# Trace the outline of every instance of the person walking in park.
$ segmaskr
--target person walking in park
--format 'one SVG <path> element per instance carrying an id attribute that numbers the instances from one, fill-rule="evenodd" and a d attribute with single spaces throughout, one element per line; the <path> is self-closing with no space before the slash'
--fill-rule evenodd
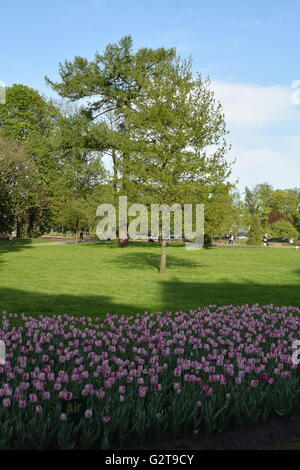
<path id="1" fill-rule="evenodd" d="M 84 233 L 83 228 L 80 232 L 80 240 L 83 240 Z"/>
<path id="2" fill-rule="evenodd" d="M 13 238 L 14 238 L 12 233 L 9 233 L 8 239 L 9 247 L 11 247 L 13 243 Z"/>
<path id="3" fill-rule="evenodd" d="M 234 241 L 234 235 L 231 233 L 229 237 L 229 244 L 232 245 L 233 245 Z"/>
<path id="4" fill-rule="evenodd" d="M 263 242 L 265 247 L 269 247 L 269 243 L 267 234 L 265 234 L 263 238 Z"/>

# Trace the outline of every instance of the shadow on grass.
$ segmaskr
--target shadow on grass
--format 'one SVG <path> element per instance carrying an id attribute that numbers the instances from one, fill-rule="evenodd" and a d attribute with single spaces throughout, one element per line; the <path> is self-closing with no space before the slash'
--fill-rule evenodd
<path id="1" fill-rule="evenodd" d="M 113 249 L 118 249 L 121 256 L 110 259 L 110 263 L 126 269 L 139 269 L 143 270 L 150 266 L 154 268 L 159 273 L 161 247 L 159 243 L 139 242 L 130 242 L 128 246 L 122 248 L 117 245 L 117 242 L 112 241 L 110 242 L 100 242 L 85 243 L 80 246 L 99 248 L 103 246 Z M 167 258 L 167 267 L 168 271 L 173 269 L 184 268 L 196 268 L 203 267 L 203 263 L 198 262 L 193 259 L 179 258 L 168 253 Z M 171 249 L 179 247 L 181 248 L 185 245 L 176 243 L 169 245 L 173 248 Z M 146 248 L 146 250 L 133 250 L 136 248 L 140 249 L 142 248 Z"/>
<path id="2" fill-rule="evenodd" d="M 128 245 L 125 247 L 119 247 L 116 241 L 102 241 L 98 240 L 100 241 L 95 241 L 80 243 L 80 246 L 92 247 L 96 248 L 100 246 L 104 246 L 112 248 L 117 248 L 125 252 L 126 251 L 130 250 L 132 248 L 151 248 L 160 250 L 161 246 L 159 242 L 137 241 L 130 241 Z M 181 248 L 185 246 L 184 243 L 170 242 L 172 243 L 168 243 L 168 246 L 172 246 L 172 248 Z"/>
<path id="3" fill-rule="evenodd" d="M 161 279 L 157 298 L 148 305 L 141 299 L 138 304 L 134 301 L 130 302 L 130 294 L 124 292 L 125 301 L 112 297 L 108 291 L 106 295 L 81 295 L 48 293 L 25 291 L 15 288 L 0 289 L 0 311 L 6 311 L 10 313 L 45 314 L 66 314 L 84 316 L 102 316 L 106 313 L 124 314 L 128 315 L 148 311 L 187 311 L 209 305 L 229 305 L 256 304 L 292 305 L 300 308 L 300 284 L 286 285 L 265 285 L 254 283 L 236 283 L 223 281 L 211 283 L 199 282 L 183 282 L 174 278 L 173 280 Z M 119 299 L 123 299 L 120 294 Z"/>
<path id="4" fill-rule="evenodd" d="M 151 265 L 157 271 L 159 271 L 160 265 L 160 250 L 151 250 L 151 252 L 131 252 L 129 251 L 122 253 L 122 256 L 112 259 L 110 263 L 129 269 L 138 269 L 143 270 Z M 193 259 L 181 258 L 168 254 L 167 259 L 167 268 L 168 272 L 173 269 L 177 270 L 181 268 L 199 268 L 204 266 L 202 263 Z"/>
<path id="5" fill-rule="evenodd" d="M 147 311 L 146 307 L 142 309 L 133 304 L 131 305 L 120 302 L 113 302 L 109 296 L 95 295 L 82 295 L 62 294 L 35 292 L 26 291 L 14 288 L 0 288 L 0 312 L 5 311 L 9 313 L 44 314 L 65 314 L 83 316 L 102 316 L 108 313 L 123 313 L 128 314 Z"/>
<path id="6" fill-rule="evenodd" d="M 176 305 L 180 309 L 191 309 L 207 305 L 229 305 L 256 304 L 254 303 L 263 304 L 290 305 L 300 307 L 300 283 L 294 284 L 279 285 L 259 284 L 254 282 L 240 283 L 236 283 L 228 281 L 221 281 L 208 283 L 202 282 L 182 282 L 177 279 L 170 281 L 167 280 L 161 283 L 161 301 L 165 308 L 171 302 Z"/>
<path id="7" fill-rule="evenodd" d="M 45 241 L 43 239 L 25 238 L 14 238 L 13 242 L 13 246 L 24 245 L 34 244 L 37 243 Z M 0 247 L 4 246 L 8 246 L 8 241 L 9 240 L 1 238 L 3 239 L 0 239 Z M 46 241 L 45 242 L 46 244 Z"/>

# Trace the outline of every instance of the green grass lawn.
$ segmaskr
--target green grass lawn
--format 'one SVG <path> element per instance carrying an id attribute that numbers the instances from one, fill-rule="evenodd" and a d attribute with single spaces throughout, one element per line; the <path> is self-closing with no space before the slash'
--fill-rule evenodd
<path id="1" fill-rule="evenodd" d="M 29 246 L 0 247 L 0 310 L 11 312 L 72 314 L 83 315 L 99 315 L 107 312 L 116 313 L 132 313 L 148 311 L 167 311 L 186 310 L 212 304 L 234 304 L 255 303 L 300 306 L 300 250 L 272 248 L 267 249 L 217 248 L 195 251 L 188 251 L 182 246 L 168 246 L 168 269 L 166 274 L 162 276 L 158 273 L 160 250 L 159 244 L 132 244 L 126 248 L 119 248 L 113 243 L 96 242 L 73 245 Z"/>

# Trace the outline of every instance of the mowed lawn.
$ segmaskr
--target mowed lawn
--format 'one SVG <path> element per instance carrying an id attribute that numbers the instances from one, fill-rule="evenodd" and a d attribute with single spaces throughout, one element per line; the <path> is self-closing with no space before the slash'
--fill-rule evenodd
<path id="1" fill-rule="evenodd" d="M 126 248 L 119 248 L 113 243 L 94 242 L 74 245 L 31 246 L 27 247 L 16 246 L 10 249 L 6 246 L 0 247 L 0 310 L 17 313 L 23 312 L 33 314 L 75 314 L 81 316 L 95 316 L 107 313 L 125 313 L 188 310 L 211 304 L 221 305 L 253 303 L 300 306 L 300 250 L 289 248 L 250 249 L 242 248 L 218 248 L 188 251 L 182 246 L 168 246 L 168 269 L 166 274 L 162 276 L 158 273 L 160 248 L 157 244 L 133 244 Z"/>

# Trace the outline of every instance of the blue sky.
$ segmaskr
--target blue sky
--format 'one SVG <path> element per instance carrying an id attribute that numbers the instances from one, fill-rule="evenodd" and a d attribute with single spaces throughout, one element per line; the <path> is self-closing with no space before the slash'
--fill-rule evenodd
<path id="1" fill-rule="evenodd" d="M 300 79 L 299 60 L 300 28 L 300 0 L 219 0 L 215 1 L 179 0 L 31 0 L 25 1 L 16 0 L 1 4 L 1 20 L 0 39 L 1 43 L 0 78 L 5 84 L 22 83 L 37 89 L 48 96 L 55 96 L 51 90 L 45 86 L 44 75 L 57 79 L 58 63 L 77 55 L 92 58 L 96 50 L 102 51 L 107 44 L 118 41 L 124 35 L 131 34 L 136 48 L 143 47 L 175 46 L 181 56 L 193 56 L 194 70 L 210 76 L 217 97 L 223 105 L 230 132 L 229 140 L 232 144 L 231 158 L 236 158 L 232 179 L 239 178 L 239 188 L 266 181 L 277 187 L 291 187 L 300 186 L 300 108 L 297 82 L 292 90 L 292 83 Z"/>

